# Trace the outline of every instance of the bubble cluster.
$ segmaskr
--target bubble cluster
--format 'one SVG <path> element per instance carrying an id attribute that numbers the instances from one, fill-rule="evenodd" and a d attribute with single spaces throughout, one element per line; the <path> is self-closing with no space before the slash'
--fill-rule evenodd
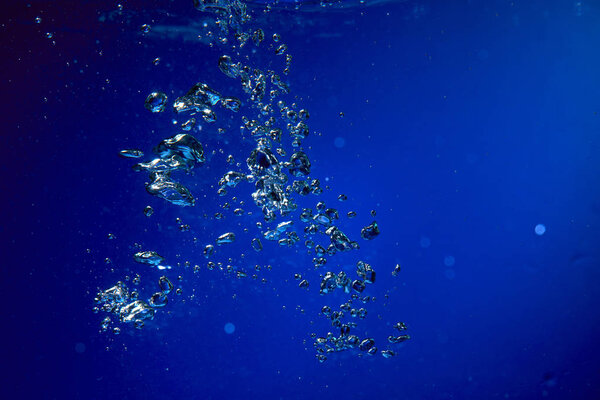
<path id="1" fill-rule="evenodd" d="M 137 299 L 134 293 L 130 293 L 127 287 L 123 282 L 119 281 L 116 285 L 103 291 L 98 292 L 95 299 L 97 309 L 115 315 L 119 321 L 127 323 L 134 322 L 136 327 L 140 328 L 144 325 L 144 321 L 153 319 L 155 311 L 147 302 Z M 111 318 L 107 316 L 103 320 L 101 326 L 101 331 L 108 331 L 112 323 Z"/>
<path id="2" fill-rule="evenodd" d="M 291 255 L 303 244 L 312 259 L 301 271 L 293 271 L 294 284 L 306 292 L 322 295 L 324 299 L 343 299 L 339 307 L 324 305 L 320 313 L 331 325 L 335 332 L 313 338 L 317 361 L 324 362 L 331 353 L 349 350 L 361 355 L 392 358 L 398 349 L 387 348 L 379 351 L 375 339 L 358 329 L 359 322 L 368 319 L 367 304 L 376 300 L 370 293 L 370 286 L 376 283 L 375 267 L 365 261 L 337 263 L 336 255 L 346 253 L 351 256 L 361 249 L 355 237 L 370 241 L 381 234 L 377 222 L 373 221 L 359 231 L 345 226 L 349 219 L 358 217 L 352 209 L 344 214 L 322 201 L 312 200 L 313 196 L 320 196 L 324 190 L 319 179 L 313 176 L 313 167 L 304 143 L 311 134 L 309 111 L 291 99 L 291 89 L 287 78 L 293 59 L 288 46 L 277 32 L 272 34 L 272 41 L 266 40 L 267 34 L 260 28 L 245 26 L 251 17 L 245 4 L 238 0 L 192 0 L 195 9 L 213 16 L 216 29 L 205 36 L 216 49 L 228 48 L 215 61 L 215 67 L 227 81 L 237 80 L 244 94 L 243 98 L 223 95 L 212 87 L 213 83 L 197 82 L 184 94 L 170 101 L 165 93 L 156 90 L 147 96 L 144 107 L 153 113 L 162 113 L 169 107 L 175 115 L 184 115 L 183 122 L 173 119 L 172 125 L 181 132 L 159 141 L 152 151 L 154 155 L 132 166 L 133 171 L 148 173 L 149 180 L 145 186 L 147 193 L 176 206 L 195 206 L 197 194 L 178 181 L 177 173 L 193 177 L 195 169 L 212 162 L 210 154 L 193 134 L 213 131 L 226 136 L 228 131 L 219 127 L 224 115 L 228 118 L 239 118 L 241 136 L 251 144 L 244 163 L 236 161 L 230 154 L 226 160 L 227 169 L 211 187 L 224 200 L 217 212 L 208 213 L 214 221 L 221 220 L 231 213 L 242 221 L 252 215 L 243 200 L 226 198 L 241 185 L 250 185 L 252 202 L 260 212 L 261 222 L 256 223 L 257 231 L 250 240 L 235 232 L 216 233 L 201 250 L 208 270 L 219 270 L 239 280 L 250 276 L 258 281 L 260 270 L 270 270 L 271 266 L 256 265 L 251 271 L 236 265 L 233 256 L 224 261 L 221 254 L 242 245 L 261 254 L 273 246 L 292 249 Z M 123 322 L 132 322 L 139 328 L 154 317 L 157 310 L 169 306 L 169 295 L 183 293 L 164 275 L 158 279 L 158 288 L 146 301 L 139 299 L 136 290 L 130 293 L 123 281 L 97 294 L 98 309 L 111 314 L 102 320 L 101 329 L 108 332 L 113 325 L 112 316 Z M 133 256 L 135 262 L 162 270 L 172 269 L 156 251 L 145 251 L 139 246 Z M 274 59 L 264 71 L 240 50 L 245 46 L 254 46 L 253 51 L 263 50 Z M 404 322 L 393 325 L 397 331 L 387 337 L 387 347 L 409 340 Z M 125 158 L 143 158 L 145 153 L 136 149 L 125 149 L 118 154 Z M 189 232 L 193 228 L 177 218 L 179 232 Z M 348 199 L 348 195 L 340 194 L 335 201 L 342 207 Z M 229 335 L 235 331 L 233 323 L 226 323 L 223 330 Z M 338 148 L 345 147 L 345 139 L 338 137 L 333 144 Z M 147 205 L 143 214 L 150 217 L 155 211 Z M 141 30 L 145 35 L 152 29 L 149 25 L 142 25 Z M 398 264 L 391 273 L 399 276 L 400 268 Z M 202 268 L 196 264 L 192 269 L 196 273 Z M 320 274 L 317 281 L 311 273 Z"/>

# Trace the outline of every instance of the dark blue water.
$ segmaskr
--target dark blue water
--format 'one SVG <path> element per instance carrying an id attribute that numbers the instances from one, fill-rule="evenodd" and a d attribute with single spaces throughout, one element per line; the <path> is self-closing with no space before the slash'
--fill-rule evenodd
<path id="1" fill-rule="evenodd" d="M 293 56 L 288 81 L 294 101 L 310 111 L 311 133 L 303 145 L 313 164 L 312 175 L 331 188 L 321 195 L 297 200 L 302 208 L 321 200 L 345 214 L 356 210 L 356 219 L 341 218 L 340 226 L 362 249 L 338 255 L 316 272 L 303 244 L 285 249 L 265 240 L 260 254 L 249 247 L 261 214 L 250 198 L 252 184 L 241 184 L 225 198 L 218 197 L 216 181 L 231 167 L 224 160 L 229 153 L 242 164 L 255 144 L 239 135 L 240 115 L 220 110 L 217 125 L 204 124 L 194 135 L 203 143 L 208 161 L 191 175 L 177 175 L 197 197 L 196 207 L 180 208 L 145 193 L 146 174 L 131 171 L 132 160 L 118 158 L 119 149 L 138 148 L 148 154 L 160 140 L 178 132 L 171 119 L 186 120 L 170 111 L 153 115 L 143 108 L 147 93 L 162 89 L 172 101 L 200 80 L 225 94 L 246 98 L 238 82 L 223 75 L 215 65 L 229 45 L 211 47 L 196 38 L 210 14 L 199 13 L 189 1 L 124 2 L 120 13 L 115 2 L 3 2 L 0 16 L 2 221 L 0 225 L 2 264 L 2 398 L 27 399 L 576 399 L 600 399 L 600 114 L 600 3 L 592 1 L 393 1 L 370 5 L 277 7 L 266 16 L 255 6 L 252 27 L 263 27 L 267 38 L 252 57 L 259 68 L 282 70 L 283 61 L 268 46 L 277 31 Z M 332 327 L 318 312 L 323 305 L 339 306 L 345 297 L 340 293 L 318 295 L 319 274 L 360 259 L 374 266 L 379 279 L 364 292 L 375 298 L 357 329 L 361 337 L 374 336 L 380 349 L 393 348 L 397 356 L 387 359 L 352 350 L 330 355 L 325 363 L 316 362 L 311 333 L 324 336 Z M 161 272 L 133 262 L 134 243 L 163 255 L 174 268 L 167 273 L 183 295 L 175 295 L 141 331 L 121 323 L 121 335 L 99 331 L 103 314 L 93 314 L 94 295 L 128 276 L 141 275 L 143 296 L 149 297 Z M 207 266 L 201 250 L 220 233 L 236 232 L 237 242 L 217 250 L 250 276 L 240 279 Z M 407 323 L 411 340 L 389 347 L 385 339 L 399 320 Z M 237 217 L 220 206 L 234 195 L 254 214 Z M 382 233 L 372 241 L 361 240 L 359 231 L 376 218 Z M 305 275 L 311 285 L 308 291 L 299 288 L 293 273 Z M 179 232 L 176 217 L 191 226 L 190 232 Z M 149 204 L 156 210 L 150 219 L 141 212 Z M 153 26 L 149 35 L 139 33 L 143 23 Z M 390 274 L 398 262 L 403 269 L 397 277 Z M 234 333 L 225 333 L 227 322 L 235 325 Z M 546 228 L 541 236 L 534 231 L 539 223 Z M 341 192 L 350 199 L 338 203 Z M 220 210 L 226 218 L 212 218 Z"/>

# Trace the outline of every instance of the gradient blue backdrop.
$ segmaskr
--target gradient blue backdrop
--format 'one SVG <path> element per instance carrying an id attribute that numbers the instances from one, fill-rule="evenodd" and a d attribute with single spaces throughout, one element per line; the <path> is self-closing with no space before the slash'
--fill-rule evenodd
<path id="1" fill-rule="evenodd" d="M 52 399 L 337 399 L 600 399 L 600 114 L 600 3 L 592 1 L 405 1 L 327 10 L 276 11 L 258 21 L 269 36 L 280 32 L 294 59 L 288 80 L 300 103 L 310 110 L 313 133 L 307 143 L 315 175 L 332 188 L 322 198 L 342 211 L 356 210 L 359 217 L 345 226 L 354 238 L 375 208 L 382 234 L 372 242 L 362 242 L 361 257 L 374 265 L 380 278 L 370 293 L 379 297 L 366 322 L 369 333 L 384 338 L 390 331 L 389 322 L 406 321 L 411 337 L 391 360 L 337 354 L 321 365 L 315 360 L 310 332 L 322 334 L 331 328 L 314 314 L 324 304 L 335 304 L 341 297 L 319 297 L 314 284 L 306 294 L 291 277 L 313 268 L 303 250 L 285 251 L 266 244 L 261 254 L 247 249 L 257 218 L 210 220 L 219 205 L 214 185 L 227 166 L 219 153 L 186 181 L 200 198 L 195 208 L 182 210 L 144 193 L 145 176 L 130 171 L 131 162 L 116 157 L 122 147 L 140 147 L 147 153 L 161 138 L 174 134 L 170 114 L 151 116 L 142 106 L 147 93 L 158 88 L 176 97 L 201 80 L 221 91 L 242 97 L 238 83 L 223 76 L 215 66 L 222 50 L 191 40 L 202 16 L 189 1 L 123 2 L 123 13 L 116 12 L 116 2 L 4 2 L 0 8 L 0 89 L 2 206 L 0 225 L 2 264 L 2 397 Z M 131 274 L 140 273 L 150 287 L 160 275 L 130 261 L 134 242 L 158 250 L 170 260 L 203 264 L 202 246 L 229 229 L 243 237 L 231 250 L 246 251 L 248 270 L 256 263 L 273 265 L 259 274 L 269 281 L 237 280 L 207 269 L 178 283 L 185 292 L 140 333 L 124 326 L 121 336 L 98 333 L 101 316 L 91 313 L 94 293 Z M 240 141 L 236 130 L 220 138 L 207 126 L 199 136 L 209 152 L 220 148 L 242 162 L 252 144 Z M 235 192 L 254 214 L 247 185 Z M 193 232 L 177 232 L 176 216 L 193 226 Z M 138 26 L 151 23 L 156 34 L 141 36 Z M 149 220 L 141 212 L 148 203 L 157 211 Z M 389 274 L 397 262 L 404 268 L 398 278 Z M 537 223 L 547 226 L 544 236 L 534 234 Z M 266 65 L 275 57 L 259 54 L 256 58 Z M 236 325 L 233 335 L 223 331 L 228 321 Z M 336 203 L 338 193 L 349 195 L 346 203 Z"/>

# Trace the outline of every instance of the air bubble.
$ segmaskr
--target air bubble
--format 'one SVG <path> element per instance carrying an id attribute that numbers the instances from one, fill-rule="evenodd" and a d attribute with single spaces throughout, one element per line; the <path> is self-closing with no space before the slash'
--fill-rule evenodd
<path id="1" fill-rule="evenodd" d="M 145 101 L 145 108 L 150 111 L 154 113 L 162 112 L 165 108 L 167 103 L 167 95 L 162 92 L 153 92 L 148 95 Z"/>
<path id="2" fill-rule="evenodd" d="M 226 334 L 232 334 L 234 333 L 236 328 L 234 324 L 230 322 L 229 322 L 224 325 L 224 330 Z"/>
<path id="3" fill-rule="evenodd" d="M 541 236 L 545 234 L 546 230 L 546 226 L 543 224 L 537 224 L 535 227 L 534 232 L 535 230 L 536 235 Z"/>

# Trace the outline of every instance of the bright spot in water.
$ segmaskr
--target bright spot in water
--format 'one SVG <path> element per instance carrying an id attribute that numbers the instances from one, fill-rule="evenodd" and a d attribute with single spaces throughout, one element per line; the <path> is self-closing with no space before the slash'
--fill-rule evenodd
<path id="1" fill-rule="evenodd" d="M 345 145 L 345 139 L 341 137 L 336 137 L 334 141 L 334 146 L 337 148 L 343 148 Z"/>
<path id="2" fill-rule="evenodd" d="M 76 353 L 81 354 L 85 352 L 86 348 L 85 344 L 80 342 L 77 342 L 75 345 L 75 349 Z"/>
<path id="3" fill-rule="evenodd" d="M 445 270 L 444 274 L 447 279 L 452 280 L 455 278 L 455 274 L 456 275 L 454 270 L 450 268 L 449 268 Z"/>
<path id="4" fill-rule="evenodd" d="M 420 242 L 420 246 L 423 248 L 428 248 L 431 244 L 431 240 L 427 237 L 421 237 Z"/>
<path id="5" fill-rule="evenodd" d="M 455 262 L 455 258 L 452 256 L 446 256 L 444 259 L 444 265 L 448 267 L 450 267 L 454 266 Z"/>
<path id="6" fill-rule="evenodd" d="M 233 323 L 229 322 L 224 325 L 224 329 L 225 333 L 230 334 L 234 333 L 235 329 L 235 325 Z"/>
<path id="7" fill-rule="evenodd" d="M 535 227 L 535 233 L 539 236 L 543 235 L 546 231 L 546 229 L 545 225 L 541 224 L 537 224 Z"/>

